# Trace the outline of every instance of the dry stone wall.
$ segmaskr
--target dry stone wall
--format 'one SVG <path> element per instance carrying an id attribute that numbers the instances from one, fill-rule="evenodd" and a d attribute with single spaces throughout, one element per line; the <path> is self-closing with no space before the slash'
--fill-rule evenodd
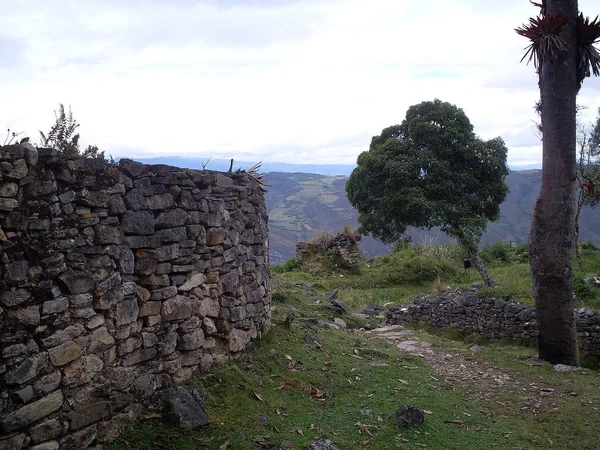
<path id="1" fill-rule="evenodd" d="M 358 269 L 360 261 L 359 247 L 358 243 L 362 236 L 355 233 L 341 232 L 334 237 L 326 233 L 313 240 L 305 242 L 300 242 L 296 244 L 296 253 L 299 258 L 304 260 L 308 259 L 318 253 L 324 253 L 334 249 L 334 254 L 329 257 L 334 259 L 338 258 L 342 265 L 350 269 Z"/>
<path id="2" fill-rule="evenodd" d="M 263 194 L 257 182 L 246 174 L 186 170 L 162 165 L 147 165 L 124 159 L 117 165 L 96 159 L 64 159 L 53 150 L 25 145 L 0 146 L 0 449 L 77 449 L 113 440 L 122 424 L 135 416 L 155 391 L 188 379 L 196 369 L 209 370 L 213 364 L 227 361 L 265 331 L 270 325 L 267 220 Z"/>
<path id="3" fill-rule="evenodd" d="M 385 313 L 386 321 L 391 324 L 412 324 L 425 325 L 441 329 L 452 329 L 467 334 L 477 334 L 493 339 L 515 339 L 536 342 L 538 333 L 535 307 L 494 298 L 477 298 L 474 291 L 455 291 L 436 294 L 423 295 L 412 299 L 409 303 L 392 307 Z M 596 312 L 587 308 L 580 308 L 575 311 L 578 339 L 581 356 L 596 361 L 600 361 L 600 318 Z"/>

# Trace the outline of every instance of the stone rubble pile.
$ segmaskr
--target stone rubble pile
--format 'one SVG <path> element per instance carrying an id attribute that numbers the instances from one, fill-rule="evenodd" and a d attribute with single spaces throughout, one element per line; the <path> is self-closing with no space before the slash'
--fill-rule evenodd
<path id="1" fill-rule="evenodd" d="M 452 329 L 467 334 L 475 334 L 494 339 L 516 339 L 535 342 L 538 334 L 535 307 L 494 298 L 477 298 L 474 291 L 458 291 L 453 291 L 417 296 L 408 303 L 391 307 L 385 314 L 386 322 L 390 324 L 419 324 L 441 329 Z M 596 312 L 586 307 L 575 311 L 576 324 L 581 356 L 600 361 L 600 318 Z"/>

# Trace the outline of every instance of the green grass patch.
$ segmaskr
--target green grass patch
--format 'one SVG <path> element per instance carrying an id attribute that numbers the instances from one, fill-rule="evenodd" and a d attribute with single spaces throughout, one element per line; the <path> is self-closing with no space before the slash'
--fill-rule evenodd
<path id="1" fill-rule="evenodd" d="M 111 448 L 116 449 L 152 448 L 167 447 L 171 449 L 217 449 L 227 441 L 230 449 L 280 448 L 291 445 L 295 448 L 305 448 L 315 439 L 321 437 L 332 439 L 342 449 L 370 448 L 375 449 L 402 448 L 475 448 L 529 446 L 539 435 L 539 425 L 530 426 L 518 416 L 497 414 L 491 418 L 480 411 L 492 407 L 483 401 L 474 401 L 466 390 L 438 379 L 420 359 L 404 356 L 386 343 L 378 340 L 367 340 L 351 333 L 324 329 L 317 333 L 321 346 L 306 344 L 307 329 L 297 324 L 289 329 L 277 327 L 251 352 L 246 364 L 229 364 L 208 375 L 194 379 L 188 384 L 205 395 L 205 406 L 211 417 L 211 425 L 203 429 L 182 431 L 175 429 L 157 419 L 143 420 L 133 423 Z M 419 405 L 429 412 L 424 426 L 414 429 L 400 428 L 394 424 L 395 410 L 406 403 Z"/>

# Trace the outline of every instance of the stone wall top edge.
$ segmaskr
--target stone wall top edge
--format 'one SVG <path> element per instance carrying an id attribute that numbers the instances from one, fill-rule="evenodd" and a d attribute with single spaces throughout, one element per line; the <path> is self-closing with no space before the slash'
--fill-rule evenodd
<path id="1" fill-rule="evenodd" d="M 209 176 L 212 175 L 219 175 L 227 177 L 238 182 L 243 181 L 253 184 L 257 182 L 245 172 L 233 172 L 204 169 L 194 169 L 163 164 L 148 164 L 137 161 L 130 158 L 122 158 L 117 162 L 112 164 L 103 158 L 88 158 L 81 156 L 62 156 L 56 149 L 43 147 L 35 147 L 29 143 L 20 144 L 0 145 L 0 159 L 4 160 L 11 159 L 18 159 L 24 157 L 24 150 L 28 148 L 36 148 L 39 157 L 35 165 L 39 167 L 48 168 L 57 167 L 60 163 L 69 164 L 69 169 L 72 170 L 92 169 L 101 170 L 111 167 L 115 167 L 122 171 L 125 166 L 137 166 L 136 171 L 127 175 L 134 175 L 132 178 L 148 176 L 148 174 L 157 175 L 183 171 L 191 175 L 193 174 Z M 138 171 L 141 172 L 135 176 L 134 173 Z"/>

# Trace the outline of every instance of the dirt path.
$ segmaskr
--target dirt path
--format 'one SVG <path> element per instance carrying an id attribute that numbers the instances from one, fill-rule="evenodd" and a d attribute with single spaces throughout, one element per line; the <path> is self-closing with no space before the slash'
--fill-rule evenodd
<path id="1" fill-rule="evenodd" d="M 412 330 L 407 329 L 400 325 L 391 325 L 363 332 L 365 336 L 383 339 L 389 342 L 402 351 L 413 356 L 423 358 L 437 375 L 438 381 L 444 381 L 450 385 L 459 386 L 466 389 L 474 397 L 485 400 L 493 400 L 501 398 L 505 393 L 518 394 L 520 399 L 518 406 L 521 413 L 536 414 L 544 410 L 550 410 L 559 407 L 554 401 L 557 396 L 566 395 L 570 393 L 560 393 L 533 380 L 528 380 L 523 376 L 475 359 L 470 355 L 482 348 L 474 345 L 470 349 L 448 348 L 435 347 L 430 343 L 419 339 Z"/>

